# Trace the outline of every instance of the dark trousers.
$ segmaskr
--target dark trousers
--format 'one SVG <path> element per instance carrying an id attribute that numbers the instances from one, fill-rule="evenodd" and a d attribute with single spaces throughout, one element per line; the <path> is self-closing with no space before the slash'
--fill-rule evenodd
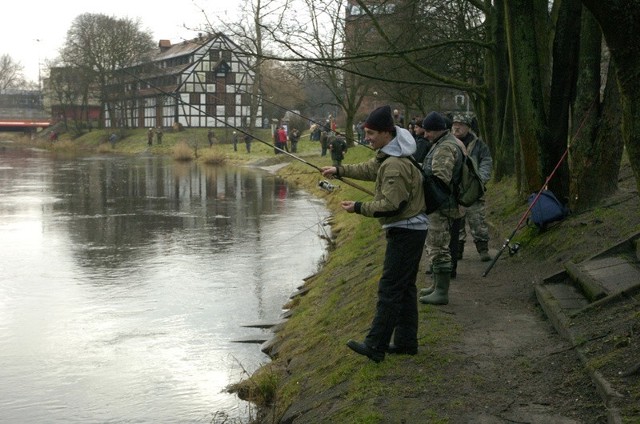
<path id="1" fill-rule="evenodd" d="M 400 347 L 413 348 L 417 347 L 418 313 L 416 279 L 426 237 L 427 231 L 409 230 L 401 228 L 389 228 L 386 233 L 387 243 L 382 275 L 378 285 L 378 298 L 375 315 L 369 332 L 365 339 L 365 343 L 372 348 L 385 352 L 393 334 L 395 344 Z"/>
<path id="2" fill-rule="evenodd" d="M 452 221 L 450 229 L 450 239 L 449 248 L 451 253 L 452 275 L 454 277 L 457 273 L 457 266 L 459 245 L 458 241 L 458 237 L 460 230 L 461 226 L 464 225 L 464 218 L 459 218 Z"/>

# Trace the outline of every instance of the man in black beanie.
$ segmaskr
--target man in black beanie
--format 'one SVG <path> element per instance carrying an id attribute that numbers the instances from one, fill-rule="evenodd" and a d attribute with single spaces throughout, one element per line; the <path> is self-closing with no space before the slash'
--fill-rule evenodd
<path id="1" fill-rule="evenodd" d="M 457 204 L 457 200 L 452 194 L 437 210 L 429 215 L 429 230 L 426 242 L 426 246 L 430 264 L 433 273 L 434 283 L 432 287 L 421 290 L 420 303 L 439 305 L 448 305 L 448 292 L 453 266 L 450 246 L 452 226 L 458 224 L 462 215 Z M 423 127 L 425 131 L 425 137 L 432 142 L 432 146 L 423 163 L 423 168 L 427 175 L 434 175 L 447 186 L 452 188 L 454 179 L 460 172 L 462 161 L 460 155 L 464 150 L 464 145 L 459 149 L 461 144 L 450 132 L 448 119 L 438 112 L 430 112 L 423 121 Z"/>
<path id="2" fill-rule="evenodd" d="M 427 232 L 428 221 L 425 212 L 421 173 L 409 158 L 416 150 L 415 140 L 408 130 L 395 125 L 389 105 L 371 111 L 364 124 L 365 138 L 377 152 L 376 156 L 367 162 L 322 168 L 322 175 L 326 177 L 348 177 L 361 180 L 375 181 L 375 194 L 373 199 L 367 202 L 348 200 L 341 201 L 341 206 L 345 211 L 379 219 L 386 234 L 387 243 L 382 274 L 378 284 L 378 298 L 375 315 L 369 331 L 363 342 L 349 340 L 346 345 L 354 351 L 376 362 L 383 361 L 385 353 L 415 355 L 418 349 L 417 335 L 418 319 L 416 278 Z"/>

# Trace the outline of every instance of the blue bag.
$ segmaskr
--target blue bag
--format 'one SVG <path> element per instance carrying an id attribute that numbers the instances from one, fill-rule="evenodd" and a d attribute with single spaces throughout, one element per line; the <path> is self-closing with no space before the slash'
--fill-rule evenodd
<path id="1" fill-rule="evenodd" d="M 544 231 L 549 223 L 563 220 L 568 215 L 569 211 L 555 196 L 550 190 L 543 190 L 530 211 L 530 215 L 526 222 L 532 222 L 540 231 Z M 537 193 L 532 193 L 527 199 L 529 206 L 536 199 Z"/>

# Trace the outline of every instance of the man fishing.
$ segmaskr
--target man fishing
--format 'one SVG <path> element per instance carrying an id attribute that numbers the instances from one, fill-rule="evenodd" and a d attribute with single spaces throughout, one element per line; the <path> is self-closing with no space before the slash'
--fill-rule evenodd
<path id="1" fill-rule="evenodd" d="M 364 123 L 365 139 L 377 152 L 376 156 L 367 162 L 320 168 L 324 177 L 349 177 L 361 180 L 375 181 L 375 194 L 371 201 L 364 202 L 349 200 L 342 201 L 341 206 L 345 211 L 379 219 L 386 234 L 387 243 L 382 274 L 378 284 L 378 298 L 375 315 L 368 334 L 363 342 L 349 340 L 347 346 L 354 351 L 376 362 L 383 361 L 385 353 L 416 355 L 418 348 L 417 336 L 418 320 L 416 278 L 427 233 L 428 224 L 422 187 L 422 177 L 418 168 L 414 166 L 409 158 L 416 150 L 416 144 L 410 132 L 394 124 L 394 120 L 389 106 L 383 106 L 371 112 Z"/>

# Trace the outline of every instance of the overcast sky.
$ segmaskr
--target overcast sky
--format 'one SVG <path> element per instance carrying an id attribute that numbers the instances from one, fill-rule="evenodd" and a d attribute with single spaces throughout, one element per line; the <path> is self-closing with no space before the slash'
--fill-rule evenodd
<path id="1" fill-rule="evenodd" d="M 38 78 L 38 62 L 44 64 L 46 59 L 53 59 L 58 56 L 58 51 L 63 45 L 72 21 L 79 15 L 85 13 L 99 13 L 120 18 L 140 19 L 142 29 L 150 31 L 154 40 L 169 39 L 174 43 L 197 36 L 197 31 L 187 31 L 184 27 L 196 28 L 202 26 L 207 22 L 202 10 L 210 17 L 226 13 L 233 17 L 242 0 L 173 0 L 169 1 L 147 0 L 109 0 L 105 1 L 69 0 L 18 0 L 4 5 L 3 17 L 0 27 L 0 55 L 8 54 L 23 66 L 26 79 L 37 82 Z"/>

